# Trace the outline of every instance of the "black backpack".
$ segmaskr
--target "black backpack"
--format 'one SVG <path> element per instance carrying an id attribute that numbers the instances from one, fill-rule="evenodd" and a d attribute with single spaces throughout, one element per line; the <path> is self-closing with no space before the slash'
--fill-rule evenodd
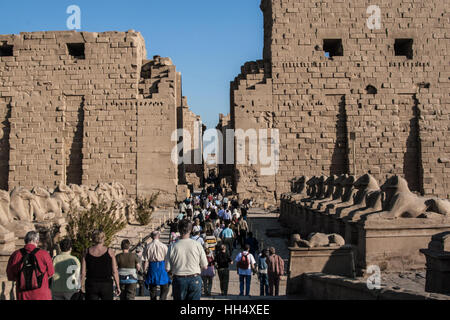
<path id="1" fill-rule="evenodd" d="M 18 287 L 21 292 L 25 291 L 29 291 L 39 289 L 42 285 L 43 279 L 45 274 L 41 271 L 36 257 L 36 253 L 40 250 L 37 248 L 29 253 L 25 249 L 21 249 L 22 258 L 18 281 Z"/>

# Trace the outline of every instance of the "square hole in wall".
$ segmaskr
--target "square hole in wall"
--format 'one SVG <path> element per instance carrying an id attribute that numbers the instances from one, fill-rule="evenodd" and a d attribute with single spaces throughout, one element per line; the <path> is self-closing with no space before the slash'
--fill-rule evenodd
<path id="1" fill-rule="evenodd" d="M 85 44 L 83 43 L 67 43 L 67 46 L 69 55 L 76 59 L 85 59 Z"/>
<path id="2" fill-rule="evenodd" d="M 0 45 L 0 57 L 7 56 L 13 56 L 13 45 L 1 44 Z"/>
<path id="3" fill-rule="evenodd" d="M 396 57 L 397 56 L 405 56 L 409 59 L 413 59 L 413 39 L 397 39 L 396 38 L 394 48 Z"/>
<path id="4" fill-rule="evenodd" d="M 325 56 L 329 58 L 331 58 L 334 56 L 343 56 L 344 51 L 343 48 L 342 39 L 324 39 L 323 42 L 323 49 L 325 52 Z"/>

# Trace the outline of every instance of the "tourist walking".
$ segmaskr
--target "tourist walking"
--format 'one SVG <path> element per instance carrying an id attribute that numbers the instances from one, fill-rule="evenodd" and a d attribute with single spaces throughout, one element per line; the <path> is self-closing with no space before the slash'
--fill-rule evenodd
<path id="1" fill-rule="evenodd" d="M 235 260 L 237 263 L 240 285 L 240 296 L 244 296 L 244 285 L 245 287 L 245 295 L 250 297 L 250 292 L 251 280 L 252 274 L 255 269 L 256 262 L 254 256 L 250 252 L 250 247 L 247 243 L 244 250 L 238 254 Z"/>
<path id="2" fill-rule="evenodd" d="M 197 218 L 195 220 L 194 218 L 193 233 L 197 232 L 201 233 L 203 229 L 201 226 L 200 220 L 201 219 Z"/>
<path id="3" fill-rule="evenodd" d="M 268 267 L 269 294 L 271 296 L 276 295 L 274 296 L 279 296 L 279 287 L 280 279 L 284 274 L 284 260 L 280 256 L 276 254 L 276 251 L 274 247 L 269 247 L 269 257 L 267 261 Z"/>
<path id="4" fill-rule="evenodd" d="M 173 222 L 170 225 L 170 230 L 169 245 L 171 245 L 177 241 L 179 239 L 180 235 L 178 231 L 178 222 L 179 222 L 178 218 L 175 218 Z"/>
<path id="5" fill-rule="evenodd" d="M 239 218 L 238 227 L 238 233 L 239 243 L 242 249 L 245 245 L 245 242 L 247 237 L 247 233 L 249 229 L 246 219 L 245 221 L 242 216 Z"/>
<path id="6" fill-rule="evenodd" d="M 180 201 L 179 208 L 179 212 L 184 215 L 185 213 L 186 215 L 187 206 L 185 201 L 181 202 Z"/>
<path id="7" fill-rule="evenodd" d="M 252 232 L 248 232 L 248 236 L 246 240 L 245 239 L 245 244 L 248 244 L 250 247 L 250 253 L 254 256 L 255 256 L 259 249 L 259 244 L 258 240 L 254 237 Z"/>
<path id="8" fill-rule="evenodd" d="M 208 233 L 209 230 L 211 233 L 214 233 L 214 224 L 209 217 L 208 218 L 207 217 L 204 225 L 205 233 Z"/>
<path id="9" fill-rule="evenodd" d="M 233 231 L 234 237 L 233 245 L 233 249 L 235 249 L 237 248 L 237 244 L 239 241 L 239 230 L 238 221 L 239 220 L 235 219 L 231 221 L 230 226 L 231 230 Z M 242 246 L 241 247 L 242 249 Z"/>
<path id="10" fill-rule="evenodd" d="M 30 231 L 25 236 L 25 247 L 14 252 L 9 258 L 6 270 L 8 280 L 16 282 L 16 292 L 17 300 L 52 300 L 52 294 L 49 285 L 49 280 L 54 274 L 54 268 L 52 260 L 48 252 L 37 247 L 39 242 L 39 234 L 35 231 Z M 34 278 L 36 280 L 29 282 L 24 279 Z"/>
<path id="11" fill-rule="evenodd" d="M 55 273 L 51 283 L 51 287 L 53 300 L 70 300 L 74 294 L 80 290 L 80 280 L 81 264 L 77 257 L 71 255 L 72 243 L 70 239 L 64 239 L 58 244 L 61 251 L 53 260 L 53 262 Z"/>
<path id="12" fill-rule="evenodd" d="M 216 223 L 215 226 L 215 228 L 213 234 L 216 238 L 217 239 L 219 240 L 221 237 L 221 236 L 223 229 L 221 227 L 220 223 Z"/>
<path id="13" fill-rule="evenodd" d="M 233 251 L 234 233 L 230 227 L 229 228 L 229 224 L 226 224 L 225 227 L 221 233 L 221 237 L 223 244 L 227 245 L 228 251 L 231 257 Z"/>
<path id="14" fill-rule="evenodd" d="M 226 209 L 223 215 L 223 218 L 224 222 L 231 222 L 232 218 L 232 214 L 230 210 L 228 209 Z"/>
<path id="15" fill-rule="evenodd" d="M 241 215 L 246 222 L 247 220 L 247 218 L 249 207 L 248 203 L 245 203 L 241 208 Z"/>
<path id="16" fill-rule="evenodd" d="M 215 259 L 213 254 L 211 250 L 207 248 L 205 250 L 206 258 L 207 256 L 208 265 L 207 269 L 203 270 L 202 269 L 201 275 L 203 283 L 203 291 L 205 296 L 211 296 L 213 281 L 215 274 Z"/>
<path id="17" fill-rule="evenodd" d="M 215 236 L 213 235 L 211 230 L 208 230 L 206 234 L 205 241 L 205 242 L 204 246 L 209 249 L 213 254 L 215 251 L 215 249 L 217 245 L 217 240 Z"/>
<path id="18" fill-rule="evenodd" d="M 167 272 L 165 258 L 168 251 L 168 247 L 160 241 L 160 231 L 153 231 L 151 235 L 152 241 L 147 247 L 144 254 L 144 259 L 145 263 L 144 267 L 147 271 L 146 284 L 149 287 L 151 300 L 157 300 L 157 287 L 160 286 L 160 300 L 167 300 L 167 298 L 171 281 Z"/>
<path id="19" fill-rule="evenodd" d="M 193 206 L 191 201 L 193 200 L 189 200 L 189 202 L 186 208 L 186 214 L 188 219 L 191 220 L 192 220 L 193 216 Z"/>
<path id="20" fill-rule="evenodd" d="M 227 296 L 228 292 L 229 280 L 229 276 L 230 272 L 229 268 L 230 264 L 233 264 L 233 262 L 230 255 L 227 251 L 227 247 L 226 246 L 222 244 L 220 248 L 216 254 L 216 259 L 215 257 L 217 268 L 220 284 L 221 295 L 223 296 Z"/>
<path id="21" fill-rule="evenodd" d="M 260 296 L 265 296 L 263 295 L 269 296 L 269 290 L 268 271 L 268 267 L 267 260 L 269 255 L 269 251 L 268 249 L 264 249 L 261 254 L 258 255 L 257 265 L 258 269 L 258 278 L 260 282 Z"/>
<path id="22" fill-rule="evenodd" d="M 204 244 L 204 239 L 201 237 L 200 232 L 201 231 L 195 231 L 192 236 L 191 239 L 198 242 L 203 248 Z"/>
<path id="23" fill-rule="evenodd" d="M 137 274 L 141 267 L 139 258 L 136 253 L 130 252 L 129 251 L 131 244 L 128 239 L 124 239 L 121 243 L 121 248 L 123 252 L 117 255 L 116 256 L 117 263 L 119 276 L 121 295 L 120 296 L 120 300 L 135 300 L 137 286 L 138 280 L 138 274 Z"/>
<path id="24" fill-rule="evenodd" d="M 202 287 L 201 270 L 207 268 L 208 264 L 205 252 L 202 246 L 199 242 L 190 239 L 190 235 L 192 231 L 192 222 L 188 220 L 182 220 L 179 224 L 179 230 L 181 237 L 177 242 L 170 247 L 166 256 L 166 270 L 173 278 L 173 292 L 174 300 L 200 300 Z"/>
<path id="25" fill-rule="evenodd" d="M 135 250 L 140 262 L 140 266 L 141 266 L 137 273 L 138 275 L 138 296 L 144 296 L 145 294 L 145 271 L 146 271 L 145 267 L 145 263 L 143 257 L 144 249 L 140 244 Z"/>
<path id="26" fill-rule="evenodd" d="M 92 234 L 92 240 L 93 246 L 87 249 L 83 257 L 81 271 L 81 284 L 82 292 L 86 292 L 86 300 L 114 300 L 114 294 L 113 279 L 116 287 L 115 292 L 118 297 L 121 293 L 119 277 L 116 258 L 113 250 L 105 246 L 104 243 L 106 238 L 104 232 L 96 229 Z"/>

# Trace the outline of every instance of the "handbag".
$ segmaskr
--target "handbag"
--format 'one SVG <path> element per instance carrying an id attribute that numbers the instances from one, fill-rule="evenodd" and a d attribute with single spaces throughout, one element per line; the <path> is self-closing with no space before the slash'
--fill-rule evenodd
<path id="1" fill-rule="evenodd" d="M 201 274 L 202 277 L 214 277 L 215 275 L 215 270 L 214 266 L 208 266 L 208 268 L 207 269 L 202 271 Z"/>

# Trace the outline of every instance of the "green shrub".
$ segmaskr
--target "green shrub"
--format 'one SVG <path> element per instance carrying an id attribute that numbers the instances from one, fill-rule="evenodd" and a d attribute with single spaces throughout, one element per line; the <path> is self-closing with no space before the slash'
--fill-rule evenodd
<path id="1" fill-rule="evenodd" d="M 110 246 L 115 235 L 126 227 L 127 223 L 125 219 L 115 217 L 115 212 L 117 208 L 117 204 L 114 202 L 109 206 L 104 200 L 100 200 L 98 205 L 93 204 L 89 210 L 71 207 L 67 217 L 67 227 L 66 227 L 68 235 L 72 241 L 72 253 L 79 258 L 82 258 L 84 252 L 92 245 L 91 237 L 93 230 L 102 230 L 105 234 L 105 246 Z"/>
<path id="2" fill-rule="evenodd" d="M 156 201 L 159 196 L 159 192 L 155 194 L 154 194 L 149 198 L 148 199 L 144 197 L 138 197 L 136 203 L 136 219 L 141 225 L 145 226 L 149 224 L 154 210 L 154 205 Z"/>

